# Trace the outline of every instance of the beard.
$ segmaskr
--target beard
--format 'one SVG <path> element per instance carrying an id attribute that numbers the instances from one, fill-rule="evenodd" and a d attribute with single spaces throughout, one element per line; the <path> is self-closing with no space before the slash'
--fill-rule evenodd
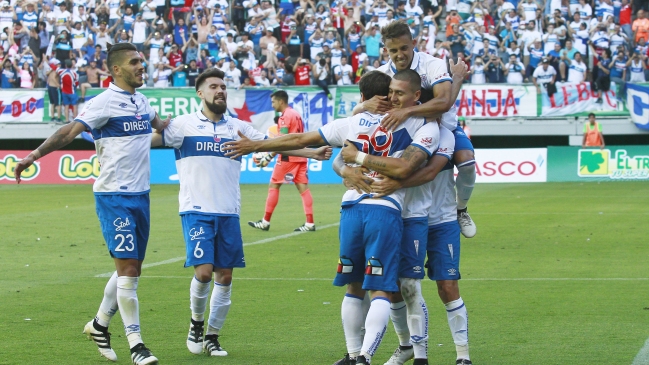
<path id="1" fill-rule="evenodd" d="M 207 109 L 211 111 L 213 113 L 218 115 L 223 114 L 224 114 L 227 108 L 227 103 L 225 102 L 222 104 L 218 104 L 215 102 L 209 102 L 206 100 L 204 100 L 204 103 Z"/>

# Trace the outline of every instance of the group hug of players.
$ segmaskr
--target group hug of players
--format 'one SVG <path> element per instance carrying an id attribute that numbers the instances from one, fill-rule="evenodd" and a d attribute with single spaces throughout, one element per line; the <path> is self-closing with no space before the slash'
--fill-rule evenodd
<path id="1" fill-rule="evenodd" d="M 289 134 L 270 139 L 238 119 L 227 116 L 227 91 L 222 70 L 211 69 L 198 76 L 195 90 L 203 105 L 201 111 L 162 121 L 137 88 L 141 86 L 144 67 L 135 47 L 127 43 L 110 47 L 107 62 L 115 83 L 86 105 L 75 121 L 63 127 L 16 165 L 16 178 L 19 183 L 21 172 L 43 156 L 68 144 L 84 130 L 92 131 L 102 169 L 93 187 L 100 226 L 117 270 L 107 283 L 97 316 L 84 326 L 84 333 L 95 342 L 101 355 L 116 362 L 108 331 L 110 320 L 120 310 L 134 365 L 158 364 L 158 359 L 142 341 L 137 288 L 149 236 L 149 148 L 163 145 L 175 148 L 180 185 L 179 208 L 186 245 L 186 267 L 193 266 L 195 273 L 190 285 L 191 322 L 186 345 L 191 353 L 227 356 L 217 338 L 229 311 L 233 268 L 245 267 L 240 224 L 240 156 L 263 151 L 281 152 L 287 156 L 326 159 L 332 154 L 329 147 L 313 149 L 306 146 L 343 146 L 333 165 L 349 189 L 343 195 L 340 225 L 340 252 L 334 285 L 347 287 L 341 310 L 347 353 L 337 364 L 370 364 L 391 319 L 401 343 L 386 364 L 401 364 L 414 358 L 415 365 L 427 364 L 428 310 L 421 292 L 421 282 L 427 268 L 429 278 L 437 282 L 439 295 L 445 306 L 457 353 L 456 364 L 470 364 L 467 311 L 458 290 L 460 233 L 472 238 L 477 231 L 466 210 L 475 180 L 473 146 L 457 124 L 454 104 L 467 71 L 464 63 L 446 65 L 445 61 L 414 51 L 414 43 L 407 23 L 395 22 L 381 30 L 391 61 L 360 79 L 361 100 L 352 117 L 336 120 L 313 132 Z M 284 92 L 273 93 L 273 104 L 289 104 Z M 205 313 L 209 301 L 210 313 L 205 324 Z M 453 167 L 459 168 L 456 180 Z"/>

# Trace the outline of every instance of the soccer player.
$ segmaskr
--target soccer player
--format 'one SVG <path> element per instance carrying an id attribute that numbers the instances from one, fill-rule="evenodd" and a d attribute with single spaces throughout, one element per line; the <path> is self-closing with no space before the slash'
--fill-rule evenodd
<path id="1" fill-rule="evenodd" d="M 436 282 L 439 296 L 446 309 L 449 326 L 456 348 L 456 365 L 472 365 L 469 354 L 468 331 L 468 317 L 466 307 L 460 295 L 458 281 L 461 277 L 459 268 L 460 252 L 460 229 L 456 212 L 457 204 L 454 198 L 454 171 L 452 161 L 447 161 L 442 167 L 434 163 L 435 156 L 425 168 L 420 169 L 406 179 L 396 180 L 386 177 L 382 180 L 373 182 L 371 186 L 372 190 L 382 195 L 391 193 L 400 189 L 416 186 L 427 186 L 432 192 L 432 205 L 429 210 L 428 221 L 427 253 L 428 257 L 428 277 Z M 440 149 L 447 148 L 451 153 L 453 150 L 452 143 L 446 140 L 441 132 Z M 400 356 L 393 356 L 387 364 L 392 365 L 402 364 L 408 359 Z M 404 324 L 400 326 L 406 330 L 410 327 Z M 394 315 L 391 320 L 396 321 Z"/>
<path id="2" fill-rule="evenodd" d="M 377 69 L 391 76 L 397 72 L 406 69 L 412 69 L 421 75 L 422 96 L 421 104 L 407 108 L 397 109 L 392 109 L 389 101 L 384 98 L 377 97 L 358 104 L 354 109 L 354 113 L 366 110 L 375 113 L 389 112 L 387 116 L 382 122 L 384 127 L 391 129 L 395 126 L 413 116 L 422 117 L 433 120 L 441 117 L 442 125 L 454 133 L 456 138 L 454 162 L 458 169 L 457 187 L 458 217 L 463 235 L 468 238 L 473 237 L 476 233 L 476 227 L 467 211 L 467 205 L 472 193 L 476 179 L 475 160 L 473 146 L 458 123 L 455 101 L 452 97 L 452 81 L 444 61 L 422 52 L 413 52 L 416 42 L 413 38 L 408 25 L 403 21 L 396 21 L 381 29 L 382 38 L 391 61 Z"/>
<path id="3" fill-rule="evenodd" d="M 144 344 L 140 332 L 139 307 L 137 288 L 148 240 L 150 221 L 149 198 L 149 181 L 150 171 L 149 152 L 152 127 L 161 130 L 168 124 L 168 120 L 162 121 L 148 103 L 146 97 L 135 90 L 143 85 L 143 61 L 135 46 L 129 43 L 113 45 L 108 51 L 107 64 L 114 81 L 109 88 L 88 102 L 74 121 L 64 126 L 17 164 L 15 173 L 18 184 L 22 172 L 40 158 L 67 145 L 84 130 L 90 130 L 94 138 L 101 169 L 100 174 L 93 187 L 97 212 L 101 228 L 116 269 L 105 287 L 103 299 L 96 317 L 85 325 L 83 332 L 97 344 L 100 354 L 113 362 L 118 360 L 111 346 L 108 326 L 113 316 L 119 308 L 131 351 L 131 359 L 134 365 L 158 364 L 158 360 Z"/>
<path id="4" fill-rule="evenodd" d="M 402 222 L 400 212 L 403 206 L 405 192 L 401 191 L 379 198 L 351 189 L 343 195 L 340 232 L 340 257 L 334 286 L 348 286 L 341 310 L 345 335 L 349 353 L 337 364 L 369 364 L 384 335 L 390 312 L 389 292 L 398 291 L 397 283 L 399 259 L 399 245 L 393 244 L 402 240 Z M 409 175 L 428 159 L 437 146 L 439 138 L 439 127 L 433 123 L 425 123 L 424 118 L 411 118 L 391 132 L 380 125 L 383 116 L 365 112 L 349 118 L 339 119 L 322 127 L 316 132 L 289 135 L 262 141 L 251 141 L 244 138 L 236 142 L 227 143 L 225 148 L 233 158 L 254 151 L 279 151 L 313 145 L 329 144 L 336 147 L 351 143 L 364 152 L 358 152 L 354 159 L 357 164 L 370 167 L 367 176 L 370 180 L 379 173 L 396 178 L 403 178 Z M 364 75 L 360 81 L 361 100 L 370 99 L 376 95 L 387 97 L 391 78 L 383 73 L 374 71 Z M 409 84 L 420 84 L 420 79 L 415 71 L 405 70 L 395 75 L 394 79 Z M 365 337 L 360 337 L 364 318 L 362 304 L 366 291 L 370 292 L 371 302 L 365 321 Z M 389 156 L 394 158 L 385 159 L 377 163 L 375 156 Z M 416 90 L 416 98 L 420 97 L 420 90 Z"/>
<path id="5" fill-rule="evenodd" d="M 280 155 L 274 168 L 269 187 L 265 208 L 265 214 L 262 220 L 247 222 L 251 227 L 265 231 L 269 230 L 271 217 L 278 203 L 279 197 L 279 190 L 283 183 L 293 182 L 301 196 L 304 212 L 306 216 L 306 223 L 295 229 L 294 231 L 316 231 L 313 216 L 313 199 L 308 186 L 308 159 L 301 157 L 297 157 L 285 155 Z M 288 95 L 286 91 L 282 90 L 277 90 L 271 96 L 272 106 L 275 111 L 282 113 L 278 121 L 279 135 L 285 135 L 291 133 L 304 133 L 304 127 L 302 119 L 298 112 L 288 105 Z M 275 154 L 271 154 L 267 157 L 272 158 Z"/>
<path id="6" fill-rule="evenodd" d="M 224 71 L 213 68 L 198 75 L 195 86 L 197 95 L 201 100 L 203 107 L 201 111 L 176 117 L 165 130 L 154 134 L 151 143 L 152 147 L 163 145 L 175 148 L 177 158 L 176 165 L 180 179 L 179 208 L 186 245 L 186 267 L 193 266 L 195 275 L 190 285 L 191 324 L 186 344 L 190 352 L 200 355 L 203 351 L 212 356 L 226 356 L 227 352 L 221 346 L 218 338 L 231 305 L 231 283 L 234 268 L 245 268 L 244 253 L 239 221 L 240 203 L 240 190 L 239 183 L 241 159 L 232 160 L 223 154 L 223 143 L 238 139 L 239 133 L 253 140 L 265 139 L 265 135 L 252 128 L 250 124 L 224 115 L 227 108 L 227 91 Z M 331 152 L 327 149 L 290 151 L 289 154 L 319 159 L 327 159 Z M 210 314 L 206 332 L 204 320 L 212 276 L 215 284 L 210 299 Z"/>

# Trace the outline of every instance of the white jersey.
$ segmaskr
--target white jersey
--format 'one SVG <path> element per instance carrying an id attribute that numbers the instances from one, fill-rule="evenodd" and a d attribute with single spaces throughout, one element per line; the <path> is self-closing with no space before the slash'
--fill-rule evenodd
<path id="1" fill-rule="evenodd" d="M 543 84 L 551 82 L 553 77 L 557 75 L 557 73 L 553 66 L 549 65 L 547 70 L 544 70 L 543 65 L 544 64 L 540 64 L 534 71 L 533 73 L 533 77 L 537 79 L 537 84 Z"/>
<path id="2" fill-rule="evenodd" d="M 319 128 L 319 133 L 328 145 L 340 147 L 349 139 L 360 151 L 372 155 L 399 158 L 407 147 L 411 145 L 417 146 L 431 156 L 438 146 L 439 136 L 439 127 L 434 123 L 428 123 L 422 118 L 410 118 L 403 123 L 393 131 L 387 131 L 379 125 L 385 116 L 363 112 L 348 118 L 338 119 Z M 380 198 L 373 198 L 372 194 L 360 194 L 352 188 L 345 193 L 342 200 L 342 207 L 357 204 L 370 204 L 381 205 L 402 211 L 404 204 L 405 189 L 401 189 L 388 196 Z M 377 173 L 372 171 L 367 175 L 371 178 L 377 177 Z"/>
<path id="3" fill-rule="evenodd" d="M 219 122 L 212 122 L 199 111 L 194 113 L 180 116 L 172 120 L 168 127 L 163 132 L 164 145 L 175 148 L 176 164 L 180 182 L 179 203 L 179 214 L 191 213 L 238 216 L 240 212 L 240 186 L 241 158 L 232 159 L 225 155 L 223 149 L 223 143 L 240 139 L 237 132 L 241 131 L 247 138 L 253 140 L 266 139 L 265 135 L 254 129 L 251 124 L 224 115 Z"/>
<path id="4" fill-rule="evenodd" d="M 453 82 L 447 68 L 446 62 L 443 60 L 422 52 L 414 52 L 412 63 L 410 68 L 418 73 L 421 78 L 421 88 L 428 90 L 432 90 L 435 84 L 442 82 Z M 452 131 L 458 126 L 457 113 L 457 109 L 454 103 L 449 111 L 443 114 L 441 120 L 443 126 Z M 392 77 L 397 71 L 391 59 L 389 62 L 376 69 Z"/>
<path id="5" fill-rule="evenodd" d="M 454 166 L 449 157 L 449 161 L 432 182 L 426 184 L 430 189 L 432 197 L 432 204 L 429 210 L 428 219 L 428 225 L 432 226 L 447 222 L 457 221 L 457 204 L 455 198 Z M 447 156 L 452 156 L 455 146 L 455 140 L 454 136 L 450 131 L 446 133 L 447 131 L 441 130 L 441 135 L 438 153 Z"/>
<path id="6" fill-rule="evenodd" d="M 87 102 L 83 109 L 74 120 L 85 125 L 91 132 L 94 139 L 98 158 L 101 166 L 100 173 L 93 187 L 94 194 L 139 194 L 148 192 L 150 188 L 150 150 L 152 129 L 150 123 L 156 115 L 145 96 L 137 91 L 133 94 L 123 90 L 111 82 L 109 88 Z"/>
<path id="7" fill-rule="evenodd" d="M 402 212 L 402 219 L 428 217 L 433 200 L 432 185 L 432 181 L 422 185 L 405 189 L 404 208 Z M 454 150 L 455 141 L 453 133 L 443 127 L 439 126 L 439 144 L 434 155 L 440 155 L 447 158 L 451 161 Z M 428 162 L 427 160 L 424 165 Z"/>

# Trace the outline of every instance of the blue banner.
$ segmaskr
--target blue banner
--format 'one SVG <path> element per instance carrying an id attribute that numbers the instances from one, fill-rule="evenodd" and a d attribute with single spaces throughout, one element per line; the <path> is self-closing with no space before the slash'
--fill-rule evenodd
<path id="1" fill-rule="evenodd" d="M 649 87 L 628 83 L 627 86 L 627 107 L 630 113 L 632 119 L 638 128 L 642 129 L 649 130 Z"/>
<path id="2" fill-rule="evenodd" d="M 151 151 L 151 184 L 178 184 L 178 177 L 175 164 L 175 158 L 173 149 L 155 149 Z M 241 174 L 240 183 L 245 184 L 267 184 L 270 180 L 276 159 L 274 159 L 266 168 L 260 168 L 255 166 L 250 155 L 243 157 L 241 161 Z M 332 168 L 332 160 L 324 161 L 309 160 L 308 165 L 308 171 L 309 183 L 314 184 L 337 184 L 342 183 L 342 179 L 336 175 Z M 340 149 L 334 149 L 333 157 L 338 154 Z"/>

